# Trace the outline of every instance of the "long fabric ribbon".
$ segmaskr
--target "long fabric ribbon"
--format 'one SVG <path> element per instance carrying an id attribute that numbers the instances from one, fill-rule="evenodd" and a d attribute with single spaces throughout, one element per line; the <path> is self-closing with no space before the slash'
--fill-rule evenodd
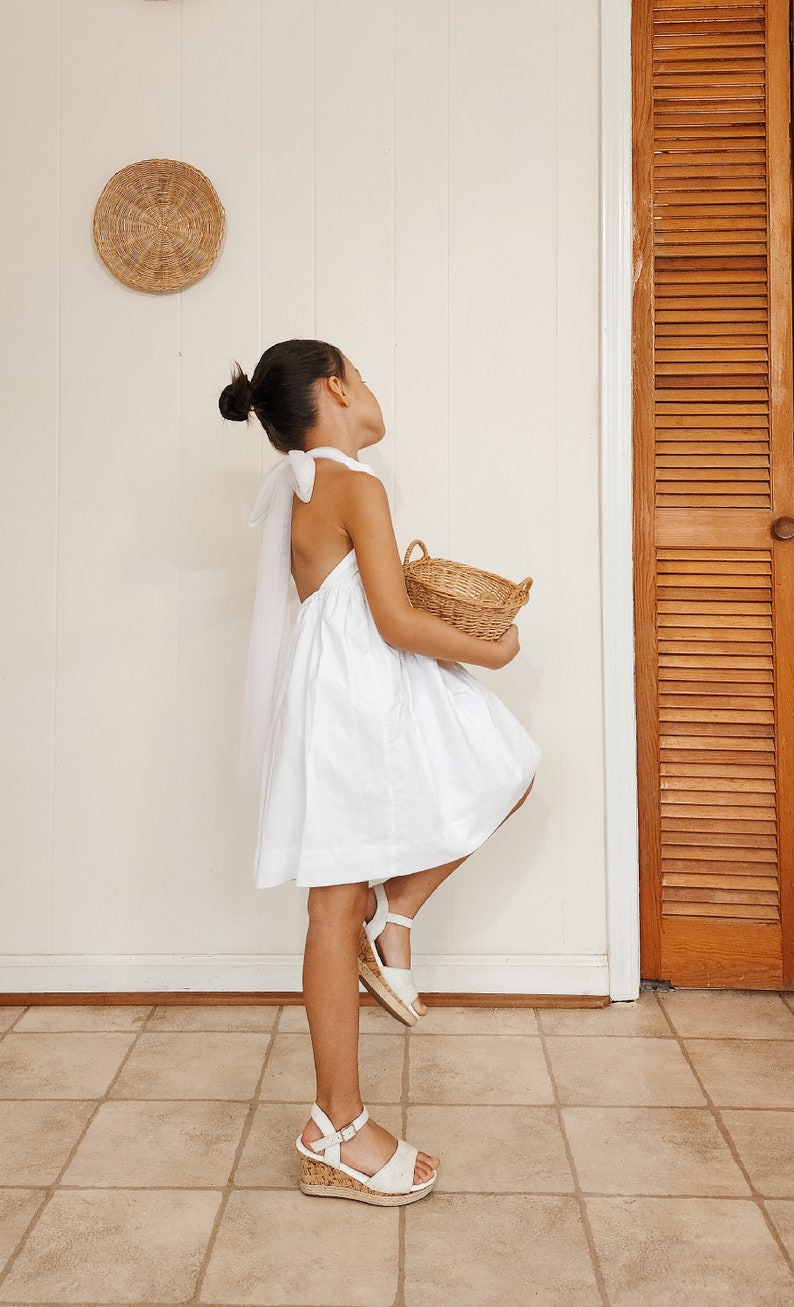
<path id="1" fill-rule="evenodd" d="M 291 588 L 291 529 L 293 496 L 308 503 L 313 493 L 317 457 L 326 457 L 355 469 L 377 475 L 370 466 L 353 459 L 334 447 L 319 447 L 308 451 L 292 450 L 265 476 L 250 513 L 249 526 L 263 523 L 254 606 L 247 663 L 239 770 L 239 778 L 244 788 L 261 790 L 275 723 L 283 692 L 290 639 L 289 604 Z"/>

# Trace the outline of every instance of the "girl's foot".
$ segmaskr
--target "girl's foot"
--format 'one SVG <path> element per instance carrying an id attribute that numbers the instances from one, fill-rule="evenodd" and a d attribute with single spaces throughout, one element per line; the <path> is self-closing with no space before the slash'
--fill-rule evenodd
<path id="1" fill-rule="evenodd" d="M 392 922 L 386 922 L 383 930 L 376 940 L 377 948 L 385 965 L 402 969 L 410 969 L 411 959 L 410 930 L 405 926 Z M 365 919 L 368 923 L 376 912 L 376 899 L 374 890 L 370 887 Z M 389 902 L 389 910 L 402 914 L 403 910 L 398 900 L 392 900 L 388 887 L 390 882 L 387 881 L 384 886 Z M 412 1005 L 419 1016 L 425 1016 L 429 1009 L 418 997 Z"/>
<path id="2" fill-rule="evenodd" d="M 341 1161 L 367 1175 L 374 1175 L 391 1157 L 397 1146 L 397 1138 L 370 1118 L 350 1141 L 341 1143 L 340 1155 Z M 415 1165 L 413 1184 L 420 1184 L 429 1180 L 434 1170 L 438 1167 L 440 1159 L 419 1151 Z M 302 1132 L 302 1139 L 308 1148 L 311 1142 L 323 1137 L 323 1132 L 311 1118 Z"/>

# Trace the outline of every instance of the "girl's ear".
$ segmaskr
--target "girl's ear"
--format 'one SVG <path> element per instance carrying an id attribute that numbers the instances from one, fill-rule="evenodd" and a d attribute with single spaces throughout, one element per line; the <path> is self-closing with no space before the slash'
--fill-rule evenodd
<path id="1" fill-rule="evenodd" d="M 349 406 L 349 400 L 342 379 L 334 375 L 324 380 L 332 399 L 344 406 Z"/>

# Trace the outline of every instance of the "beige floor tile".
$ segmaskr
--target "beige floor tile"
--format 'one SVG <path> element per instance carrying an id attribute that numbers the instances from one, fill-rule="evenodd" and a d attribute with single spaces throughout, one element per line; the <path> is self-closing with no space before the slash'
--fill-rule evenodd
<path id="1" fill-rule="evenodd" d="M 537 1035 L 539 1031 L 536 1010 L 529 1008 L 457 1008 L 432 1006 L 430 1012 L 410 1029 L 410 1036 L 441 1035 L 448 1034 Z"/>
<path id="2" fill-rule="evenodd" d="M 272 1030 L 277 1020 L 279 1007 L 261 1004 L 257 1005 L 208 1005 L 174 1004 L 155 1007 L 147 1031 L 163 1032 L 168 1030 L 181 1031 L 228 1031 L 255 1032 Z"/>
<path id="3" fill-rule="evenodd" d="M 277 1034 L 262 1085 L 260 1097 L 264 1100 L 303 1102 L 315 1092 L 315 1074 L 309 1035 L 293 1034 Z M 401 1100 L 404 1048 L 404 1037 L 397 1035 L 391 1037 L 367 1034 L 359 1036 L 359 1060 L 363 1103 L 395 1103 Z"/>
<path id="4" fill-rule="evenodd" d="M 17 1019 L 26 1009 L 22 1006 L 6 1006 L 0 1005 L 0 1033 L 9 1029 Z"/>
<path id="5" fill-rule="evenodd" d="M 406 1209 L 405 1256 L 405 1307 L 520 1307 L 530 1302 L 547 1307 L 594 1307 L 601 1303 L 576 1200 L 568 1196 L 447 1195 L 434 1192 L 426 1199 Z"/>
<path id="6" fill-rule="evenodd" d="M 278 1025 L 278 1033 L 308 1033 L 309 1028 L 305 1008 L 301 1005 L 285 1005 L 282 1009 Z"/>
<path id="7" fill-rule="evenodd" d="M 660 1000 L 671 1019 L 679 1035 L 686 1038 L 725 1038 L 782 1039 L 794 1040 L 794 1014 L 777 994 L 742 991 L 684 990 L 660 994 Z"/>
<path id="8" fill-rule="evenodd" d="M 502 1193 L 573 1192 L 574 1185 L 556 1112 L 553 1107 L 512 1106 L 466 1107 L 445 1105 L 408 1108 L 407 1139 L 416 1146 L 441 1158 L 436 1192 Z"/>
<path id="9" fill-rule="evenodd" d="M 263 1103 L 258 1106 L 234 1179 L 235 1184 L 240 1187 L 297 1189 L 299 1182 L 300 1160 L 294 1143 L 309 1116 L 311 1103 L 307 1100 L 303 1104 Z M 368 1106 L 372 1118 L 399 1137 L 402 1133 L 402 1109 L 396 1105 L 378 1105 L 370 1102 Z"/>
<path id="10" fill-rule="evenodd" d="M 247 1304 L 275 1307 L 291 1304 L 312 1307 L 391 1307 L 397 1290 L 398 1244 L 398 1211 L 344 1200 L 311 1198 L 299 1192 L 237 1190 L 231 1193 L 212 1252 L 199 1300 L 208 1304 Z"/>
<path id="11" fill-rule="evenodd" d="M 394 1035 L 404 1033 L 405 1027 L 381 1007 L 372 1005 L 362 1005 L 359 1010 L 359 1029 L 361 1033 Z M 304 1006 L 291 1005 L 283 1007 L 278 1029 L 280 1033 L 308 1033 L 309 1028 Z"/>
<path id="12" fill-rule="evenodd" d="M 791 1108 L 794 1104 L 794 1042 L 742 1040 L 731 1041 L 694 1039 L 686 1043 L 688 1053 L 709 1094 L 717 1106 L 768 1108 Z"/>
<path id="13" fill-rule="evenodd" d="M 412 1103 L 531 1104 L 542 1105 L 553 1102 L 553 1094 L 540 1040 L 535 1037 L 522 1036 L 454 1035 L 427 1036 L 409 1041 L 410 1095 Z"/>
<path id="14" fill-rule="evenodd" d="M 564 1107 L 563 1117 L 580 1184 L 586 1192 L 614 1194 L 733 1196 L 749 1196 L 749 1188 L 708 1108 L 670 1108 Z"/>
<path id="15" fill-rule="evenodd" d="M 772 1200 L 765 1203 L 766 1208 L 790 1257 L 794 1260 L 794 1200 Z"/>
<path id="16" fill-rule="evenodd" d="M 46 1189 L 9 1188 L 0 1190 L 0 1273 L 2 1271 L 23 1235 L 34 1213 L 46 1195 Z"/>
<path id="17" fill-rule="evenodd" d="M 92 1302 L 142 1303 L 177 1303 L 191 1297 L 221 1198 L 217 1191 L 58 1190 L 44 1210 L 0 1288 L 0 1302 L 19 1304 L 35 1302 L 64 1304 Z"/>
<path id="18" fill-rule="evenodd" d="M 166 1099 L 247 1099 L 253 1095 L 266 1053 L 270 1037 L 265 1033 L 217 1032 L 150 1033 L 146 1031 L 140 1037 L 111 1094 L 112 1098 Z"/>
<path id="19" fill-rule="evenodd" d="M 601 1008 L 539 1009 L 538 1014 L 543 1032 L 550 1035 L 612 1036 L 616 1035 L 673 1038 L 669 1025 L 653 994 L 644 993 L 637 1000 L 625 1002 L 615 1002 Z"/>
<path id="20" fill-rule="evenodd" d="M 715 1198 L 598 1198 L 586 1199 L 588 1215 L 612 1307 L 728 1307 L 780 1307 L 792 1301 L 794 1281 L 757 1205 L 750 1201 Z"/>
<path id="21" fill-rule="evenodd" d="M 147 1006 L 121 1005 L 101 1005 L 42 1005 L 29 1008 L 16 1026 L 16 1030 L 24 1032 L 113 1031 L 138 1031 L 152 1009 Z"/>
<path id="22" fill-rule="evenodd" d="M 737 1110 L 723 1109 L 720 1115 L 756 1188 L 765 1196 L 794 1198 L 794 1112 L 767 1110 Z"/>
<path id="23" fill-rule="evenodd" d="M 54 1100 L 50 1101 L 0 1101 L 0 1185 L 47 1185 L 54 1182 L 96 1105 L 93 1101 Z"/>
<path id="24" fill-rule="evenodd" d="M 6 1035 L 0 1045 L 0 1098 L 95 1098 L 103 1095 L 135 1037 L 132 1033 L 83 1032 L 79 1033 L 38 1033 L 18 1034 L 14 1031 Z"/>
<path id="25" fill-rule="evenodd" d="M 62 1180 L 62 1184 L 92 1187 L 153 1187 L 166 1186 L 195 1187 L 224 1186 L 228 1181 L 248 1108 L 248 1103 L 226 1102 L 166 1102 L 108 1101 L 101 1105 Z"/>
<path id="26" fill-rule="evenodd" d="M 559 1037 L 547 1037 L 546 1043 L 562 1103 L 578 1105 L 653 1106 L 704 1106 L 706 1101 L 677 1043 L 668 1039 L 620 1037 L 598 1040 L 583 1036 Z"/>

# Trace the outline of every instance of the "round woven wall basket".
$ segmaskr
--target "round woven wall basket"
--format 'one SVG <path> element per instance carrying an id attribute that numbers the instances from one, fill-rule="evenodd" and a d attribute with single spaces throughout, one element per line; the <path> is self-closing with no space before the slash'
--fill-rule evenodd
<path id="1" fill-rule="evenodd" d="M 202 278 L 217 259 L 225 228 L 225 212 L 210 180 L 193 166 L 169 159 L 146 159 L 119 170 L 105 185 L 94 210 L 93 233 L 97 251 L 110 272 L 127 287 L 155 293 L 181 290 Z"/>

